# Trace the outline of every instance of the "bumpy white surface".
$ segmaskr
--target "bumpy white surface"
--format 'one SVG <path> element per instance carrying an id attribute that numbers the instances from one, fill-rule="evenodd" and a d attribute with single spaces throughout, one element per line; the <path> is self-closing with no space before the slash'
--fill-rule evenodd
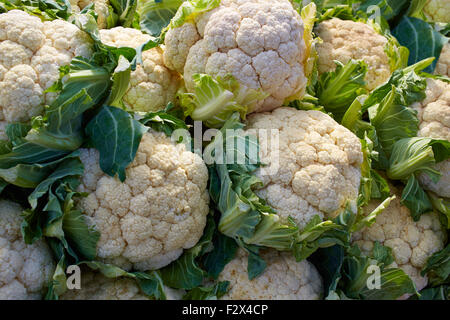
<path id="1" fill-rule="evenodd" d="M 286 99 L 295 96 L 301 96 L 305 89 L 307 80 L 304 74 L 303 61 L 306 47 L 303 38 L 303 22 L 288 0 L 223 0 L 220 6 L 197 18 L 195 24 L 187 23 L 181 27 L 169 31 L 166 36 L 164 58 L 167 66 L 183 74 L 185 79 L 187 90 L 192 91 L 195 87 L 191 76 L 196 73 L 206 73 L 212 76 L 224 76 L 231 73 L 245 88 L 260 89 L 271 95 L 259 104 L 253 111 L 269 111 L 282 105 Z"/>
<path id="2" fill-rule="evenodd" d="M 19 204 L 4 200 L 0 200 L 0 300 L 18 300 L 41 299 L 45 292 L 46 286 L 54 271 L 54 265 L 51 253 L 46 244 L 42 241 L 38 241 L 31 245 L 26 245 L 23 240 L 21 235 L 22 209 Z"/>
<path id="3" fill-rule="evenodd" d="M 378 216 L 375 224 L 371 227 L 353 234 L 353 242 L 357 244 L 365 254 L 371 253 L 375 240 L 392 249 L 392 253 L 395 261 L 392 266 L 401 268 L 408 274 L 415 283 L 418 290 L 423 289 L 427 284 L 427 278 L 420 275 L 421 270 L 430 256 L 443 248 L 445 237 L 438 216 L 433 213 L 422 215 L 418 222 L 414 222 L 408 209 L 400 203 L 401 195 L 401 191 L 397 190 L 391 185 L 391 189 L 398 197 Z M 367 212 L 374 210 L 380 203 L 376 201 L 372 201 L 367 207 Z"/>
<path id="4" fill-rule="evenodd" d="M 126 170 L 127 179 L 122 183 L 116 178 L 105 175 L 101 170 L 98 163 L 99 155 L 95 149 L 82 149 L 81 159 L 86 168 L 79 191 L 90 192 L 88 197 L 80 201 L 79 206 L 91 219 L 101 234 L 97 249 L 98 257 L 106 262 L 115 264 L 127 270 L 132 268 L 143 271 L 160 268 L 177 259 L 183 251 L 195 245 L 202 235 L 208 212 L 209 195 L 207 189 L 208 171 L 202 159 L 185 148 L 184 144 L 174 144 L 162 133 L 149 132 L 145 134 L 139 147 L 135 160 Z"/>
<path id="5" fill-rule="evenodd" d="M 43 94 L 59 77 L 59 67 L 70 63 L 73 57 L 78 56 L 89 57 L 91 53 L 91 41 L 88 35 L 81 31 L 74 25 L 62 20 L 58 20 L 42 22 L 39 18 L 18 10 L 13 10 L 6 13 L 0 14 L 0 93 L 0 123 L 4 122 L 0 127 L 0 139 L 5 137 L 1 127 L 7 123 L 19 121 L 26 121 L 39 114 L 43 111 L 43 106 L 52 102 L 55 97 L 54 93 Z"/>
<path id="6" fill-rule="evenodd" d="M 255 173 L 264 182 L 264 188 L 257 191 L 258 195 L 267 200 L 268 204 L 274 208 L 284 221 L 291 215 L 301 227 L 304 227 L 314 215 L 330 218 L 338 215 L 348 202 L 355 204 L 358 193 L 361 175 L 360 166 L 363 159 L 360 140 L 346 128 L 340 125 L 327 115 L 317 111 L 303 111 L 283 107 L 275 110 L 271 113 L 260 113 L 249 116 L 247 129 L 257 129 L 257 133 L 261 146 L 260 153 L 261 161 L 269 166 L 259 170 Z M 271 138 L 270 130 L 279 130 L 279 149 Z M 278 164 L 278 170 L 272 170 Z M 265 129 L 270 131 L 262 131 L 258 129 Z"/>
<path id="7" fill-rule="evenodd" d="M 450 77 L 450 42 L 447 42 L 444 46 L 443 48 L 435 69 L 435 74 L 444 75 Z"/>
<path id="8" fill-rule="evenodd" d="M 345 63 L 352 59 L 358 60 L 362 60 L 367 64 L 368 68 L 365 80 L 367 89 L 372 90 L 384 83 L 388 80 L 391 74 L 389 59 L 384 49 L 388 39 L 379 34 L 369 26 L 361 22 L 356 22 L 348 20 L 343 20 L 336 18 L 320 23 L 316 30 L 317 34 L 323 41 L 316 46 L 318 54 L 318 67 L 320 73 L 332 71 L 336 68 L 335 60 Z"/>
<path id="9" fill-rule="evenodd" d="M 428 1 L 424 8 L 423 7 L 423 11 L 428 19 L 434 22 L 437 22 L 450 23 L 450 1 L 448 0 L 428 0 Z"/>
<path id="10" fill-rule="evenodd" d="M 108 8 L 109 4 L 109 0 L 69 0 L 72 8 L 72 11 L 77 13 L 79 12 L 87 6 L 93 3 L 94 3 L 94 11 L 96 12 L 97 16 L 97 23 L 100 29 L 106 28 L 107 26 L 107 19 L 109 14 L 109 10 Z"/>
<path id="11" fill-rule="evenodd" d="M 146 112 L 163 110 L 169 102 L 174 102 L 176 93 L 180 82 L 179 76 L 164 65 L 163 58 L 163 52 L 161 48 L 153 48 L 142 53 L 142 64 L 137 65 L 136 70 L 131 72 L 130 85 L 127 92 L 123 98 L 125 105 L 132 110 Z M 138 30 L 130 28 L 117 27 L 109 30 L 100 30 L 101 40 L 108 45 L 118 47 L 130 47 L 135 48 L 150 40 L 150 36 L 145 34 Z"/>
<path id="12" fill-rule="evenodd" d="M 450 84 L 438 80 L 428 79 L 426 93 L 427 97 L 422 102 L 414 104 L 413 107 L 418 113 L 418 117 L 420 122 L 418 135 L 422 137 L 427 137 L 437 139 L 441 139 L 450 141 Z M 436 169 L 442 173 L 442 175 L 438 183 L 433 183 L 429 177 L 425 174 L 420 175 L 420 180 L 426 189 L 430 190 L 443 197 L 450 197 L 450 160 L 446 160 L 436 165 Z"/>
<path id="13" fill-rule="evenodd" d="M 267 263 L 267 267 L 261 275 L 251 281 L 248 279 L 247 268 L 247 253 L 240 249 L 236 258 L 226 265 L 219 277 L 219 281 L 230 281 L 229 290 L 227 294 L 220 299 L 229 300 L 315 300 L 320 299 L 323 292 L 322 279 L 314 266 L 309 261 L 296 262 L 291 253 L 283 253 L 272 250 L 267 250 L 260 255 Z"/>

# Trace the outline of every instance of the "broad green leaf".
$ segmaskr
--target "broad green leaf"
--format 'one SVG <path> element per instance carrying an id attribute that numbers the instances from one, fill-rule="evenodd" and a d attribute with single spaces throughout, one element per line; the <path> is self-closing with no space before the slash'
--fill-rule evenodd
<path id="1" fill-rule="evenodd" d="M 421 274 L 423 276 L 427 275 L 429 282 L 432 286 L 437 286 L 443 284 L 450 284 L 450 245 L 447 245 L 444 249 L 434 254 L 428 259 L 426 264 Z"/>
<path id="2" fill-rule="evenodd" d="M 434 57 L 435 61 L 428 67 L 424 71 L 429 73 L 433 73 L 438 59 L 443 47 L 448 40 L 442 34 L 437 31 L 429 24 L 423 20 L 411 17 L 403 16 L 399 23 L 393 31 L 393 35 L 397 38 L 400 44 L 408 48 L 410 52 L 408 64 L 412 65 L 426 58 Z"/>
<path id="3" fill-rule="evenodd" d="M 155 37 L 160 37 L 162 30 L 168 26 L 171 20 L 175 15 L 178 9 L 183 2 L 183 0 L 140 0 L 138 6 L 138 11 L 140 19 L 139 23 L 142 31 Z"/>
<path id="4" fill-rule="evenodd" d="M 138 4 L 138 0 L 109 0 L 109 3 L 113 9 L 114 13 L 117 15 L 117 19 L 116 24 L 127 28 L 129 27 L 133 27 L 133 23 L 135 19 L 136 8 Z"/>
<path id="5" fill-rule="evenodd" d="M 420 185 L 418 181 L 414 175 L 411 175 L 408 180 L 404 189 L 402 193 L 401 203 L 407 207 L 410 211 L 412 217 L 414 221 L 419 221 L 421 215 L 432 211 L 433 207 L 431 202 L 427 194 Z"/>
<path id="6" fill-rule="evenodd" d="M 238 248 L 238 246 L 235 240 L 224 235 L 219 232 L 216 232 L 213 239 L 213 250 L 205 256 L 203 260 L 203 264 L 209 276 L 214 279 L 217 279 L 219 275 L 227 264 L 234 259 Z"/>
<path id="7" fill-rule="evenodd" d="M 142 137 L 147 130 L 141 123 L 133 119 L 131 115 L 121 109 L 108 106 L 103 106 L 95 117 L 90 121 L 85 130 L 93 145 L 100 152 L 100 159 L 99 163 L 102 170 L 107 174 L 111 176 L 118 174 L 119 178 L 122 182 L 126 179 L 126 174 L 125 169 L 134 159 Z"/>

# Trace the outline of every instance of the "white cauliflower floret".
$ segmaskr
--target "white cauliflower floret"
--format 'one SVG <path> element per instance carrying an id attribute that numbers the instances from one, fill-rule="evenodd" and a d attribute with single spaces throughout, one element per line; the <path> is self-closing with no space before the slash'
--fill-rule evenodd
<path id="1" fill-rule="evenodd" d="M 412 106 L 418 113 L 418 117 L 420 122 L 418 136 L 446 140 L 450 141 L 450 84 L 437 80 L 431 79 L 427 79 L 426 97 L 422 102 L 416 103 Z M 435 168 L 443 174 L 437 184 L 433 183 L 429 177 L 425 174 L 420 175 L 420 180 L 426 189 L 434 192 L 440 196 L 450 198 L 450 159 L 437 164 Z"/>
<path id="2" fill-rule="evenodd" d="M 208 171 L 200 156 L 186 150 L 185 144 L 176 144 L 163 134 L 151 132 L 144 135 L 133 163 L 126 170 L 127 178 L 123 184 L 117 177 L 113 178 L 104 174 L 99 167 L 99 155 L 95 149 L 81 149 L 81 159 L 86 169 L 79 191 L 90 193 L 88 197 L 81 200 L 79 206 L 91 219 L 101 235 L 97 248 L 98 257 L 105 262 L 115 264 L 125 269 L 149 270 L 158 269 L 177 259 L 183 251 L 195 245 L 201 237 L 205 226 L 209 200 L 207 189 Z"/>
<path id="3" fill-rule="evenodd" d="M 356 22 L 349 20 L 343 20 L 336 18 L 325 21 L 319 24 L 316 30 L 317 35 L 324 41 L 316 45 L 318 56 L 318 68 L 320 73 L 333 71 L 336 67 L 335 60 L 345 64 L 351 59 L 362 60 L 366 63 L 368 68 L 365 80 L 367 89 L 371 91 L 388 80 L 391 74 L 389 59 L 385 51 L 385 47 L 388 41 L 385 37 L 379 34 L 369 26 L 361 22 Z"/>
<path id="4" fill-rule="evenodd" d="M 314 265 L 307 261 L 296 262 L 292 254 L 279 252 L 274 250 L 267 250 L 262 252 L 261 256 L 267 263 L 267 267 L 260 276 L 252 280 L 248 280 L 247 267 L 248 254 L 244 250 L 240 249 L 237 254 L 236 258 L 226 265 L 219 277 L 219 281 L 230 281 L 229 290 L 221 299 L 230 300 L 315 300 L 320 299 L 323 292 L 322 280 Z"/>
<path id="5" fill-rule="evenodd" d="M 41 113 L 45 104 L 51 103 L 55 97 L 55 93 L 44 93 L 59 77 L 59 67 L 69 64 L 75 56 L 89 57 L 92 53 L 91 42 L 89 36 L 72 24 L 62 20 L 58 20 L 42 22 L 39 18 L 18 10 L 13 10 L 6 13 L 0 14 L 0 93 L 0 124 L 0 128 L 11 122 L 26 121 Z M 0 129 L 0 139 L 5 138 L 4 131 Z"/>
<path id="6" fill-rule="evenodd" d="M 247 129 L 255 129 L 261 145 L 260 151 L 261 161 L 269 166 L 258 170 L 256 174 L 263 182 L 264 188 L 256 191 L 258 195 L 267 201 L 284 221 L 291 215 L 302 229 L 314 215 L 330 218 L 342 212 L 348 202 L 355 206 L 359 188 L 361 175 L 360 167 L 363 159 L 360 141 L 355 135 L 322 112 L 314 111 L 302 111 L 291 108 L 279 108 L 270 113 L 262 113 L 249 116 Z M 271 137 L 271 133 L 274 129 L 279 131 L 279 148 Z"/>
<path id="7" fill-rule="evenodd" d="M 97 15 L 97 22 L 99 29 L 103 29 L 107 27 L 107 19 L 109 15 L 109 0 L 69 0 L 72 8 L 73 12 L 77 13 L 84 9 L 87 6 L 94 3 L 94 10 Z"/>
<path id="8" fill-rule="evenodd" d="M 301 97 L 305 89 L 307 80 L 304 74 L 304 68 L 303 64 L 306 47 L 303 38 L 303 22 L 288 0 L 223 0 L 218 8 L 197 17 L 195 23 L 186 23 L 181 27 L 171 30 L 166 34 L 164 59 L 167 66 L 183 74 L 188 91 L 192 92 L 194 88 L 194 82 L 192 76 L 197 73 L 205 73 L 214 77 L 232 74 L 244 88 L 260 89 L 271 96 L 259 102 L 253 111 L 269 111 L 281 106 L 288 99 L 295 97 Z"/>
<path id="9" fill-rule="evenodd" d="M 447 42 L 444 46 L 441 52 L 441 54 L 438 61 L 436 66 L 435 73 L 436 74 L 442 75 L 450 77 L 450 42 Z"/>
<path id="10" fill-rule="evenodd" d="M 38 241 L 31 245 L 26 245 L 23 240 L 21 235 L 22 209 L 19 204 L 4 200 L 0 200 L 0 300 L 12 300 L 41 299 L 45 292 L 46 286 L 52 275 L 55 267 L 53 262 L 51 253 L 44 241 Z"/>
<path id="11" fill-rule="evenodd" d="M 179 76 L 170 70 L 164 65 L 163 58 L 163 52 L 161 48 L 153 48 L 142 53 L 142 65 L 137 65 L 136 70 L 131 73 L 129 89 L 123 98 L 125 105 L 132 110 L 145 112 L 152 111 L 158 111 L 164 109 L 168 103 L 174 101 L 179 84 Z M 130 28 L 117 27 L 109 30 L 100 30 L 101 39 L 105 44 L 116 47 L 130 47 L 135 48 L 150 40 L 150 36 L 145 34 L 138 30 Z"/>
<path id="12" fill-rule="evenodd" d="M 366 255 L 372 251 L 375 240 L 392 249 L 394 260 L 392 267 L 398 267 L 404 270 L 411 278 L 415 283 L 418 290 L 423 289 L 427 284 L 427 278 L 420 275 L 421 270 L 430 256 L 443 248 L 445 239 L 445 234 L 442 229 L 438 216 L 435 213 L 423 214 L 418 222 L 414 222 L 409 211 L 405 206 L 401 205 L 401 193 L 395 187 L 391 186 L 391 190 L 397 197 L 391 203 L 377 218 L 375 224 L 371 226 L 353 234 L 352 240 Z M 372 201 L 367 207 L 367 212 L 371 212 L 380 204 L 379 201 Z"/>
<path id="13" fill-rule="evenodd" d="M 428 0 L 428 1 L 424 7 L 423 10 L 424 13 L 427 18 L 428 19 L 434 22 L 437 22 L 450 23 L 450 1 L 448 0 Z"/>

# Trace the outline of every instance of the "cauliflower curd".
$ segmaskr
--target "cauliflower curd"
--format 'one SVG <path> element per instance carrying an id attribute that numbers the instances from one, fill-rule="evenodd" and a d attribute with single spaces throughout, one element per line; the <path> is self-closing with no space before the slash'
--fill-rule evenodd
<path id="1" fill-rule="evenodd" d="M 31 245 L 26 245 L 22 239 L 21 228 L 22 217 L 21 219 L 22 208 L 18 204 L 4 200 L 0 200 L 0 300 L 18 300 L 41 299 L 45 293 L 47 283 L 50 281 L 55 267 L 50 250 L 43 241 L 38 241 Z"/>
<path id="2" fill-rule="evenodd" d="M 314 265 L 307 261 L 296 262 L 291 253 L 284 253 L 273 250 L 267 250 L 262 252 L 261 256 L 267 263 L 267 267 L 264 272 L 258 277 L 252 280 L 248 280 L 247 269 L 247 254 L 244 250 L 240 249 L 236 258 L 226 265 L 219 277 L 219 281 L 230 281 L 229 290 L 221 299 L 228 300 L 315 300 L 320 299 L 323 291 L 322 280 Z"/>
<path id="3" fill-rule="evenodd" d="M 436 66 L 435 73 L 436 74 L 442 75 L 450 77 L 450 42 L 447 42 L 444 46 L 441 52 L 441 54 L 438 61 Z"/>
<path id="4" fill-rule="evenodd" d="M 74 25 L 62 20 L 47 21 L 42 22 L 39 18 L 18 10 L 13 10 L 0 15 L 0 139 L 4 137 L 4 128 L 7 123 L 23 121 L 27 121 L 41 113 L 45 104 L 51 103 L 55 98 L 55 93 L 44 93 L 44 91 L 54 84 L 59 78 L 59 67 L 70 64 L 71 60 L 76 56 L 90 57 L 92 51 L 91 44 L 91 38 Z"/>
<path id="5" fill-rule="evenodd" d="M 371 226 L 353 234 L 353 242 L 358 245 L 363 252 L 367 254 L 371 252 L 375 241 L 379 242 L 383 245 L 391 248 L 394 259 L 393 267 L 398 267 L 404 270 L 411 278 L 415 283 L 418 290 L 423 289 L 427 284 L 427 278 L 420 275 L 420 271 L 424 267 L 427 260 L 432 254 L 442 249 L 445 241 L 445 234 L 442 229 L 438 216 L 434 213 L 426 214 L 422 215 L 418 222 L 414 222 L 408 209 L 400 203 L 401 193 L 392 186 L 391 189 L 397 196 L 391 203 L 377 218 L 375 224 Z M 372 201 L 367 207 L 367 212 L 374 210 L 380 203 L 376 201 Z"/>
<path id="6" fill-rule="evenodd" d="M 131 72 L 130 84 L 128 90 L 123 98 L 125 105 L 131 110 L 144 112 L 163 110 L 169 102 L 173 102 L 180 82 L 179 76 L 170 70 L 164 65 L 163 58 L 163 52 L 161 48 L 153 48 L 142 53 L 142 64 L 137 65 L 136 70 Z M 101 41 L 108 45 L 116 47 L 127 47 L 136 48 L 142 44 L 150 40 L 150 36 L 138 30 L 130 28 L 117 27 L 107 30 L 100 30 Z"/>
<path id="7" fill-rule="evenodd" d="M 134 161 L 126 170 L 127 178 L 124 183 L 103 173 L 99 166 L 99 155 L 95 149 L 81 149 L 81 159 L 85 167 L 85 171 L 79 191 L 90 193 L 88 197 L 81 200 L 79 206 L 85 214 L 91 217 L 93 223 L 101 234 L 97 249 L 98 257 L 105 262 L 114 264 L 127 270 L 134 269 L 142 271 L 162 268 L 175 260 L 182 254 L 183 250 L 190 248 L 196 244 L 202 235 L 209 209 L 209 196 L 207 190 L 208 172 L 206 166 L 199 156 L 187 150 L 184 144 L 175 144 L 164 134 L 151 131 L 144 135 Z"/>
<path id="8" fill-rule="evenodd" d="M 262 147 L 260 151 L 261 161 L 269 166 L 278 165 L 276 172 L 270 172 L 264 168 L 258 170 L 256 174 L 263 182 L 264 188 L 256 191 L 258 195 L 267 201 L 271 206 L 285 222 L 289 216 L 293 217 L 300 228 L 304 227 L 314 215 L 330 218 L 338 215 L 348 202 L 356 205 L 361 176 L 361 171 L 360 167 L 363 160 L 360 141 L 354 134 L 327 115 L 318 111 L 302 111 L 291 108 L 279 108 L 270 113 L 262 113 L 249 116 L 247 130 L 255 129 Z M 270 131 L 267 135 L 259 129 L 279 129 L 279 149 L 270 138 Z M 263 146 L 268 146 L 267 151 Z"/>
<path id="9" fill-rule="evenodd" d="M 448 0 L 428 0 L 426 4 L 423 9 L 423 11 L 426 17 L 430 20 L 434 22 L 437 22 L 450 23 L 450 1 Z"/>
<path id="10" fill-rule="evenodd" d="M 368 68 L 365 80 L 367 89 L 371 91 L 388 80 L 391 74 L 389 59 L 385 51 L 385 47 L 388 41 L 385 37 L 379 34 L 369 26 L 361 22 L 356 22 L 349 20 L 343 20 L 334 18 L 320 23 L 316 30 L 317 34 L 324 42 L 316 44 L 318 55 L 318 68 L 320 73 L 333 71 L 336 67 L 335 60 L 345 63 L 352 59 L 358 60 L 362 60 L 366 63 Z"/>
<path id="11" fill-rule="evenodd" d="M 431 79 L 427 79 L 427 86 L 426 93 L 427 97 L 421 102 L 417 103 L 412 106 L 418 113 L 418 117 L 420 122 L 418 136 L 446 140 L 450 141 L 450 84 L 437 80 Z M 443 174 L 437 184 L 432 182 L 428 175 L 424 174 L 420 175 L 420 180 L 426 189 L 434 192 L 440 196 L 450 198 L 450 159 L 436 164 L 435 168 Z"/>
<path id="12" fill-rule="evenodd" d="M 168 31 L 165 38 L 165 46 L 164 59 L 167 66 L 183 74 L 188 91 L 193 92 L 194 86 L 193 75 L 199 73 L 205 73 L 215 77 L 231 74 L 239 81 L 242 86 L 253 89 L 260 89 L 271 96 L 259 102 L 253 111 L 269 111 L 281 106 L 288 99 L 297 98 L 302 96 L 307 83 L 303 65 L 306 47 L 303 38 L 303 22 L 288 0 L 222 0 L 220 6 L 196 18 L 195 23 L 186 23 L 180 27 Z"/>

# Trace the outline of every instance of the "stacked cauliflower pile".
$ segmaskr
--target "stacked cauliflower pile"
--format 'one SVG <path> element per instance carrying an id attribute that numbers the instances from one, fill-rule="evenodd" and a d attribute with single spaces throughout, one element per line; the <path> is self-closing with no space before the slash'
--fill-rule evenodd
<path id="1" fill-rule="evenodd" d="M 320 23 L 316 30 L 317 34 L 323 41 L 316 46 L 318 54 L 318 68 L 320 73 L 332 71 L 336 68 L 335 60 L 345 64 L 351 59 L 362 60 L 367 64 L 368 70 L 365 80 L 367 89 L 371 91 L 388 80 L 391 74 L 389 59 L 385 51 L 385 47 L 388 41 L 385 37 L 379 34 L 369 26 L 361 22 L 356 22 L 349 20 L 343 20 L 334 18 Z"/>
<path id="2" fill-rule="evenodd" d="M 53 261 L 50 250 L 43 241 L 38 241 L 31 245 L 26 245 L 23 240 L 21 235 L 22 209 L 19 204 L 4 200 L 0 200 L 0 300 L 18 300 L 41 299 L 45 293 L 47 284 L 51 279 L 55 267 Z"/>
<path id="3" fill-rule="evenodd" d="M 93 149 L 81 149 L 81 159 L 86 168 L 79 191 L 88 192 L 90 196 L 80 201 L 79 206 L 90 218 L 101 235 L 97 248 L 98 257 L 105 262 L 112 263 L 127 270 L 133 269 L 142 271 L 158 269 L 169 264 L 180 256 L 184 250 L 192 247 L 199 241 L 206 223 L 206 217 L 209 211 L 209 196 L 207 190 L 208 172 L 202 158 L 187 150 L 184 144 L 175 144 L 163 133 L 148 132 L 144 135 L 134 161 L 126 170 L 127 178 L 123 184 L 116 178 L 105 175 L 99 167 L 99 153 Z"/>
<path id="4" fill-rule="evenodd" d="M 4 129 L 7 123 L 27 121 L 43 112 L 44 105 L 52 102 L 56 98 L 54 93 L 44 93 L 44 91 L 54 84 L 59 78 L 59 67 L 70 64 L 71 60 L 76 56 L 89 57 L 92 53 L 90 37 L 74 25 L 62 20 L 58 20 L 42 22 L 39 18 L 18 10 L 13 10 L 0 15 L 0 93 L 0 139 L 5 138 Z"/>
<path id="5" fill-rule="evenodd" d="M 99 29 L 107 28 L 107 19 L 109 15 L 109 0 L 69 0 L 71 6 L 72 12 L 78 13 L 82 10 L 89 5 L 94 4 L 94 10 L 97 15 L 97 22 Z"/>
<path id="6" fill-rule="evenodd" d="M 163 51 L 160 47 L 147 50 L 142 53 L 142 64 L 137 65 L 136 70 L 131 72 L 130 84 L 128 90 L 123 98 L 124 103 L 130 110 L 147 112 L 152 111 L 158 111 L 165 108 L 169 102 L 174 102 L 176 93 L 179 86 L 179 76 L 164 66 L 163 60 Z M 117 27 L 109 30 L 100 30 L 100 36 L 102 41 L 107 45 L 118 47 L 127 47 L 136 48 L 150 40 L 150 36 L 138 30 L 130 28 Z"/>
<path id="7" fill-rule="evenodd" d="M 257 191 L 258 195 L 264 199 L 280 216 L 286 224 L 288 216 L 293 217 L 300 228 L 304 227 L 314 215 L 318 215 L 323 218 L 332 218 L 338 215 L 345 207 L 349 203 L 356 207 L 361 174 L 360 166 L 363 160 L 360 141 L 352 132 L 340 125 L 327 115 L 318 111 L 302 111 L 291 108 L 279 108 L 270 113 L 261 113 L 249 115 L 247 130 L 256 130 L 261 146 L 260 154 L 262 162 L 268 165 L 255 173 L 263 182 L 264 188 Z M 271 132 L 274 128 L 279 131 L 279 138 L 275 140 L 271 139 Z"/>
<path id="8" fill-rule="evenodd" d="M 219 278 L 220 281 L 230 281 L 230 289 L 222 299 L 241 300 L 315 300 L 320 299 L 323 291 L 321 277 L 313 265 L 309 262 L 305 260 L 299 263 L 297 263 L 291 253 L 283 253 L 273 250 L 264 251 L 260 256 L 269 263 L 263 274 L 251 281 L 248 279 L 247 268 L 247 262 L 248 254 L 243 250 L 239 250 L 236 258 L 226 265 Z"/>
<path id="9" fill-rule="evenodd" d="M 427 278 L 420 275 L 421 270 L 430 256 L 444 247 L 445 235 L 438 217 L 435 213 L 423 214 L 418 222 L 414 222 L 408 209 L 400 203 L 401 196 L 401 192 L 391 185 L 391 190 L 397 197 L 391 202 L 390 206 L 386 209 L 378 216 L 374 225 L 359 232 L 353 234 L 353 242 L 358 245 L 361 250 L 367 254 L 371 252 L 376 241 L 392 249 L 394 260 L 392 267 L 399 267 L 407 273 L 415 283 L 418 290 L 423 289 L 427 284 Z M 367 207 L 367 211 L 370 212 L 376 208 L 380 203 L 377 201 L 372 201 Z"/>
<path id="10" fill-rule="evenodd" d="M 419 123 L 419 131 L 418 136 L 450 141 L 450 84 L 438 80 L 428 79 L 427 81 L 426 98 L 421 102 L 417 103 L 412 106 L 418 113 Z M 436 168 L 442 175 L 439 181 L 435 183 L 425 174 L 420 175 L 420 180 L 426 189 L 433 192 L 442 197 L 450 198 L 450 159 L 437 164 Z"/>
<path id="11" fill-rule="evenodd" d="M 271 96 L 259 102 L 253 111 L 269 111 L 281 106 L 287 100 L 297 98 L 303 95 L 307 82 L 304 72 L 305 46 L 303 35 L 304 27 L 299 15 L 288 0 L 280 0 L 276 1 L 268 0 L 222 0 L 220 6 L 196 18 L 194 23 L 186 23 L 178 28 L 172 29 L 166 34 L 165 43 L 164 61 L 168 67 L 183 74 L 188 91 L 193 92 L 194 88 L 193 75 L 199 73 L 205 73 L 214 77 L 232 74 L 244 88 L 259 89 Z"/>

